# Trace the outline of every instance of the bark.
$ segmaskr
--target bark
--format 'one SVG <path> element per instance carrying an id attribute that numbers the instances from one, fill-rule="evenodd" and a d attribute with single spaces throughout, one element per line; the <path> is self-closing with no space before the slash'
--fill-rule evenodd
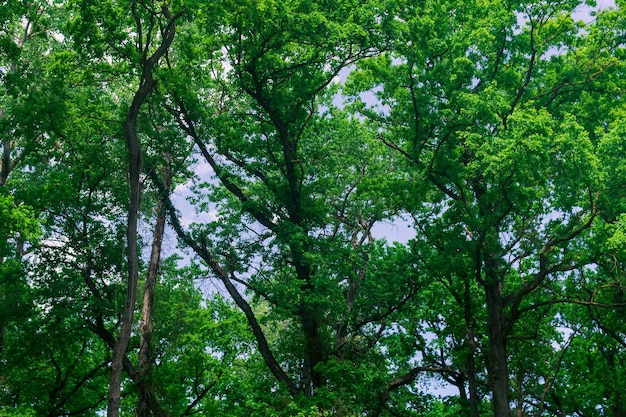
<path id="1" fill-rule="evenodd" d="M 510 401 L 509 394 L 509 377 L 507 361 L 507 351 L 506 346 L 507 338 L 500 282 L 489 282 L 485 287 L 486 302 L 488 318 L 487 329 L 489 341 L 489 364 L 488 368 L 489 376 L 489 382 L 492 393 L 492 405 L 494 412 L 494 417 L 511 417 Z"/>
<path id="2" fill-rule="evenodd" d="M 121 329 L 113 350 L 113 356 L 111 368 L 111 374 L 109 386 L 108 417 L 118 417 L 121 394 L 121 380 L 124 358 L 130 337 L 132 325 L 137 292 L 138 274 L 139 269 L 137 236 L 138 230 L 138 212 L 140 200 L 140 176 L 142 160 L 139 141 L 136 130 L 136 119 L 139 107 L 132 108 L 124 125 L 128 148 L 129 166 L 130 200 L 127 223 L 127 251 L 128 273 L 127 292 L 121 320 L 122 324 Z M 147 97 L 147 93 L 142 100 Z"/>
<path id="3" fill-rule="evenodd" d="M 504 309 L 505 301 L 503 295 L 503 283 L 500 278 L 501 272 L 499 268 L 499 244 L 493 243 L 498 241 L 498 231 L 502 220 L 509 211 L 511 207 L 502 207 L 499 202 L 493 205 L 481 200 L 487 190 L 481 175 L 474 179 L 472 187 L 476 198 L 479 203 L 479 215 L 483 218 L 498 213 L 498 219 L 486 227 L 480 237 L 475 254 L 476 270 L 476 280 L 482 287 L 485 292 L 485 301 L 487 313 L 487 334 L 489 341 L 489 345 L 487 365 L 489 384 L 492 394 L 492 406 L 494 413 L 494 417 L 511 417 L 509 390 L 509 378 L 506 349 L 508 330 Z"/>
<path id="4" fill-rule="evenodd" d="M 149 404 L 149 406 L 155 416 L 160 417 L 170 417 L 162 408 L 159 402 L 154 396 L 151 388 L 147 381 L 140 379 L 138 370 L 134 367 L 129 358 L 125 355 L 123 359 L 123 369 L 132 381 L 137 384 L 138 390 L 146 392 L 146 400 Z M 101 339 L 108 346 L 113 349 L 116 343 L 115 337 L 105 326 L 102 312 L 98 312 L 95 317 L 95 322 L 88 324 L 89 329 Z M 92 266 L 89 261 L 86 266 L 82 271 L 82 276 L 92 295 L 97 299 L 104 302 L 102 295 L 96 284 L 91 277 L 91 270 Z M 89 238 L 85 235 L 86 242 Z"/>
<path id="5" fill-rule="evenodd" d="M 155 290 L 157 283 L 162 245 L 166 218 L 167 213 L 163 201 L 160 201 L 157 208 L 157 220 L 154 228 L 151 254 L 146 279 L 143 296 L 142 321 L 142 325 L 140 331 L 140 347 L 138 361 L 138 366 L 139 378 L 144 383 L 138 386 L 137 417 L 150 417 L 150 404 L 149 397 L 151 394 L 147 382 L 152 363 L 152 341 L 154 300 Z M 164 178 L 163 182 L 166 189 L 170 189 L 172 176 L 170 168 L 165 167 L 163 171 Z M 165 156 L 164 160 L 168 161 L 169 157 Z"/>
<path id="6" fill-rule="evenodd" d="M 0 161 L 0 187 L 5 185 L 12 167 L 11 155 L 12 145 L 11 140 L 5 138 L 2 142 L 2 157 Z M 0 109 L 0 120 L 4 119 L 4 112 Z"/>
<path id="7" fill-rule="evenodd" d="M 469 404 L 472 417 L 479 417 L 478 404 L 478 399 L 476 383 L 476 368 L 475 361 L 476 343 L 474 330 L 470 283 L 469 279 L 465 279 L 464 298 L 464 318 L 468 329 L 467 333 L 468 339 L 467 379 L 468 380 L 469 396 Z"/>
<path id="8" fill-rule="evenodd" d="M 4 342 L 5 338 L 4 333 L 4 324 L 2 320 L 0 318 L 0 359 L 1 361 L 4 353 Z M 0 286 L 0 291 L 1 293 L 2 289 Z"/>
<path id="9" fill-rule="evenodd" d="M 485 293 L 485 300 L 487 312 L 487 333 L 489 341 L 488 364 L 489 385 L 492 392 L 492 406 L 494 413 L 494 417 L 511 417 L 509 386 L 509 375 L 507 361 L 507 326 L 504 309 L 504 300 L 502 290 L 502 283 L 499 278 L 498 263 L 498 255 L 487 252 L 484 256 L 484 266 L 485 278 L 482 283 Z"/>
<path id="10" fill-rule="evenodd" d="M 349 283 L 346 293 L 346 314 L 341 321 L 336 327 L 335 348 L 336 356 L 339 361 L 343 362 L 345 358 L 345 347 L 347 339 L 348 331 L 349 317 L 352 312 L 356 298 L 360 285 L 364 279 L 366 268 L 363 267 L 357 279 Z"/>
<path id="11" fill-rule="evenodd" d="M 123 125 L 127 148 L 129 169 L 129 204 L 127 224 L 127 246 L 128 278 L 126 299 L 122 316 L 120 333 L 114 347 L 109 386 L 107 417 L 118 417 L 121 397 L 121 379 L 124 359 L 130 336 L 137 293 L 139 267 L 137 233 L 138 233 L 138 217 L 141 189 L 140 176 L 142 168 L 141 146 L 137 131 L 137 119 L 142 105 L 153 90 L 156 84 L 153 74 L 153 70 L 158 61 L 166 52 L 172 43 L 175 32 L 175 27 L 174 23 L 178 16 L 172 17 L 167 6 L 163 4 L 161 12 L 168 19 L 168 23 L 162 34 L 163 38 L 155 53 L 144 61 L 141 76 L 139 87 L 135 94 Z"/>
<path id="12" fill-rule="evenodd" d="M 319 320 L 315 311 L 309 307 L 305 307 L 301 313 L 301 319 L 305 340 L 304 377 L 304 391 L 305 395 L 310 396 L 314 395 L 316 389 L 325 385 L 326 383 L 325 379 L 321 373 L 315 369 L 318 364 L 323 362 L 326 358 L 324 345 L 321 339 L 319 329 L 320 327 Z"/>
<path id="13" fill-rule="evenodd" d="M 2 140 L 2 156 L 0 160 L 0 186 L 4 186 L 6 183 L 11 172 L 19 161 L 22 154 L 12 155 L 14 146 L 13 140 L 7 137 Z M 30 22 L 28 22 L 23 36 L 18 43 L 19 48 L 23 47 L 29 35 L 30 27 Z M 9 74 L 15 74 L 17 71 L 17 65 L 13 62 L 9 67 Z M 4 109 L 0 109 L 0 120 L 7 116 Z"/>
<path id="14" fill-rule="evenodd" d="M 298 313 L 303 330 L 304 340 L 304 349 L 303 386 L 305 395 L 310 396 L 314 395 L 316 389 L 325 385 L 326 381 L 322 374 L 316 369 L 317 365 L 325 361 L 327 349 L 321 337 L 319 312 L 314 305 L 310 305 L 307 299 L 315 293 L 315 288 L 312 282 L 312 275 L 310 266 L 304 260 L 304 252 L 298 249 L 293 249 L 294 244 L 291 242 L 293 263 L 296 273 L 297 278 L 301 283 L 301 288 L 304 294 Z M 295 245 L 300 245 L 302 242 L 296 242 Z"/>
<path id="15" fill-rule="evenodd" d="M 472 417 L 479 417 L 478 404 L 478 400 L 476 376 L 475 356 L 476 348 L 476 344 L 475 339 L 474 330 L 471 326 L 468 330 L 469 357 L 468 358 L 468 377 L 469 399 L 469 404 L 471 412 Z"/>
<path id="16" fill-rule="evenodd" d="M 138 390 L 144 390 L 146 393 L 146 401 L 148 402 L 154 416 L 159 417 L 169 417 L 168 413 L 164 411 L 157 398 L 153 395 L 151 386 L 143 379 L 139 379 L 139 371 L 134 366 L 126 354 L 122 359 L 123 365 L 123 369 L 132 381 L 137 384 Z M 114 348 L 116 340 L 112 333 L 105 328 L 101 315 L 96 318 L 96 324 L 90 324 L 89 327 L 93 332 L 111 348 Z"/>

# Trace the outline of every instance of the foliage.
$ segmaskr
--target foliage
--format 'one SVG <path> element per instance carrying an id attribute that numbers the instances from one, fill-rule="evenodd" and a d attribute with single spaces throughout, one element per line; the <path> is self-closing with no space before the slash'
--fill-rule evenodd
<path id="1" fill-rule="evenodd" d="M 112 357 L 123 363 L 121 415 L 342 416 L 624 415 L 624 274 L 626 250 L 625 139 L 625 19 L 622 1 L 603 9 L 581 1 L 352 1 L 113 1 L 56 1 L 8 1 L 0 16 L 0 415 L 100 415 L 105 411 Z M 150 323 L 139 322 L 143 300 L 134 304 L 132 295 L 145 287 L 155 299 Z M 388 241 L 388 225 L 407 224 L 413 234 L 400 242 Z M 159 219 L 168 219 L 164 242 L 152 245 Z M 129 330 L 127 349 L 117 341 L 122 328 Z"/>

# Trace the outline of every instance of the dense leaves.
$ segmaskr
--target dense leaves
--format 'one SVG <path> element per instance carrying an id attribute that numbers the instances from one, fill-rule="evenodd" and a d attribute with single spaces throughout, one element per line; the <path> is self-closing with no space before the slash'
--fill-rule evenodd
<path id="1" fill-rule="evenodd" d="M 610 7 L 577 1 L 240 1 L 208 2 L 123 0 L 22 2 L 8 1 L 0 16 L 0 415 L 98 415 L 177 416 L 196 415 L 261 416 L 623 416 L 626 411 L 624 392 L 626 222 L 624 101 L 626 18 L 620 1 Z"/>

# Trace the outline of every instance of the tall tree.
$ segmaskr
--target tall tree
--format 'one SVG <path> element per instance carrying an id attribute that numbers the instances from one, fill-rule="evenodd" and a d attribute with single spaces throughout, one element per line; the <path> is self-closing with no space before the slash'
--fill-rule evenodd
<path id="1" fill-rule="evenodd" d="M 486 359 L 494 416 L 511 416 L 511 401 L 508 345 L 515 334 L 532 335 L 536 326 L 525 321 L 531 316 L 548 314 L 547 305 L 570 272 L 595 263 L 584 241 L 598 215 L 598 199 L 603 187 L 599 180 L 596 131 L 588 128 L 586 114 L 575 111 L 577 99 L 604 81 L 614 82 L 611 73 L 622 66 L 614 48 L 622 48 L 616 18 L 602 19 L 604 12 L 599 12 L 597 21 L 587 25 L 572 19 L 579 2 L 491 2 L 488 7 L 479 2 L 420 3 L 396 2 L 394 12 L 397 17 L 393 52 L 364 63 L 352 79 L 356 92 L 382 85 L 375 95 L 383 107 L 379 112 L 360 101 L 355 102 L 360 112 L 381 124 L 381 140 L 411 162 L 419 180 L 431 185 L 404 208 L 414 216 L 419 233 L 413 248 L 422 262 L 437 262 L 430 255 L 433 251 L 460 269 L 452 278 L 476 283 L 482 292 L 480 299 L 456 297 L 470 315 L 466 323 L 468 348 L 476 343 L 474 320 L 484 325 Z M 448 286 L 457 293 L 464 284 Z M 611 34 L 603 38 L 595 34 L 602 32 Z"/>
<path id="2" fill-rule="evenodd" d="M 588 23 L 576 22 L 582 1 L 335 1 L 152 2 L 130 0 L 99 2 L 10 2 L 0 12 L 0 132 L 3 149 L 0 170 L 0 257 L 1 340 L 0 401 L 11 406 L 11 414 L 64 415 L 167 415 L 220 414 L 237 416 L 408 415 L 567 415 L 594 413 L 599 403 L 610 416 L 624 416 L 624 398 L 620 390 L 623 348 L 624 184 L 624 11 L 618 7 L 596 13 Z M 384 226 L 407 220 L 417 235 L 407 244 L 385 242 Z M 166 217 L 190 255 L 161 259 L 168 232 Z M 442 381 L 453 386 L 455 395 L 439 400 L 427 392 Z M 211 289 L 202 295 L 195 279 L 208 276 Z M 192 219 L 180 190 L 197 213 Z"/>
<path id="3" fill-rule="evenodd" d="M 3 232 L 8 244 L 13 244 L 12 254 L 7 253 L 5 248 L 0 256 L 7 269 L 0 284 L 0 296 L 5 298 L 4 287 L 16 285 L 12 290 L 17 290 L 17 283 L 11 280 L 16 278 L 14 267 L 8 264 L 14 261 L 19 264 L 24 254 L 26 235 L 32 234 L 33 223 L 24 218 L 15 223 L 16 219 L 28 214 L 28 207 L 32 202 L 28 199 L 11 197 L 15 189 L 9 182 L 13 172 L 19 169 L 27 155 L 36 148 L 36 143 L 43 148 L 50 149 L 54 146 L 46 137 L 46 131 L 51 125 L 58 108 L 59 102 L 54 94 L 59 90 L 54 75 L 49 76 L 46 64 L 45 54 L 58 49 L 60 44 L 53 36 L 55 32 L 55 24 L 63 20 L 62 14 L 45 2 L 32 2 L 28 3 L 8 2 L 0 15 L 0 195 L 3 200 L 3 215 L 6 221 Z M 3 346 L 4 328 L 4 320 L 0 320 L 0 346 Z M 14 234 L 19 230 L 25 233 L 24 238 Z M 39 94 L 49 89 L 50 97 Z M 31 211 L 31 217 L 35 217 L 37 213 Z M 9 203 L 17 207 L 9 209 Z"/>
<path id="4" fill-rule="evenodd" d="M 261 5 L 251 3 L 225 4 L 224 32 L 218 32 L 208 51 L 197 48 L 188 52 L 188 61 L 218 75 L 208 95 L 202 88 L 202 78 L 193 78 L 185 85 L 177 84 L 170 108 L 183 130 L 195 143 L 200 157 L 211 168 L 218 185 L 207 183 L 208 194 L 196 196 L 200 212 L 216 209 L 218 219 L 184 230 L 176 216 L 171 220 L 184 242 L 196 251 L 245 314 L 258 342 L 259 350 L 272 373 L 294 398 L 318 396 L 311 403 L 330 410 L 329 399 L 337 395 L 337 405 L 351 397 L 348 393 L 341 399 L 341 391 L 349 391 L 349 381 L 340 381 L 339 368 L 365 360 L 368 350 L 376 351 L 379 338 L 386 329 L 385 321 L 416 292 L 414 274 L 393 278 L 406 285 L 406 293 L 380 292 L 378 284 L 365 284 L 375 277 L 370 264 L 384 260 L 384 252 L 373 252 L 372 226 L 393 215 L 393 197 L 381 197 L 376 190 L 385 193 L 390 163 L 371 128 L 329 104 L 337 89 L 330 85 L 340 71 L 360 59 L 376 52 L 378 6 L 347 2 L 331 6 L 294 2 L 278 4 L 272 2 Z M 255 304 L 262 301 L 272 312 L 268 320 L 288 321 L 290 352 L 273 345 L 255 312 Z M 227 65 L 217 59 L 206 60 L 221 50 Z M 380 300 L 380 306 L 369 303 L 362 304 L 367 298 Z M 369 362 L 381 358 L 372 352 Z M 242 287 L 253 299 L 241 294 Z"/>
<path id="5" fill-rule="evenodd" d="M 122 364 L 126 351 L 133 321 L 139 275 L 138 228 L 139 205 L 141 194 L 142 150 L 137 130 L 137 119 L 142 105 L 155 87 L 154 68 L 166 53 L 173 40 L 175 32 L 175 21 L 178 16 L 173 17 L 167 5 L 162 5 L 161 10 L 156 12 L 148 8 L 144 10 L 145 5 L 133 1 L 130 5 L 135 22 L 138 36 L 136 43 L 141 58 L 139 63 L 141 68 L 139 83 L 123 124 L 129 159 L 128 165 L 129 179 L 129 206 L 127 224 L 127 243 L 128 279 L 126 300 L 120 333 L 114 349 L 109 396 L 109 405 L 107 415 L 113 417 L 119 414 L 120 387 L 122 371 Z M 147 22 L 143 23 L 143 14 L 147 14 Z M 156 234 L 162 234 L 161 230 L 155 230 Z M 158 236 L 156 243 L 160 246 Z"/>
<path id="6" fill-rule="evenodd" d="M 127 254 L 128 270 L 127 293 L 121 323 L 121 328 L 114 347 L 109 394 L 108 416 L 115 416 L 119 415 L 120 393 L 123 364 L 131 332 L 136 304 L 139 270 L 138 230 L 139 209 L 141 196 L 142 150 L 137 123 L 142 106 L 156 86 L 155 70 L 159 62 L 166 54 L 173 40 L 175 32 L 175 22 L 181 14 L 173 15 L 166 3 L 159 7 L 138 1 L 131 1 L 125 4 L 108 3 L 100 17 L 94 17 L 95 6 L 85 5 L 81 7 L 82 20 L 76 26 L 73 37 L 79 42 L 85 41 L 98 54 L 98 48 L 107 48 L 120 60 L 135 67 L 138 75 L 137 88 L 132 97 L 122 125 L 128 153 L 129 199 L 127 222 Z M 134 39 L 124 39 L 124 32 L 129 29 L 135 34 Z M 93 34 L 88 32 L 94 30 L 103 35 L 93 42 Z M 118 45 L 119 41 L 125 42 L 125 45 Z M 113 32 L 102 34 L 102 30 Z"/>

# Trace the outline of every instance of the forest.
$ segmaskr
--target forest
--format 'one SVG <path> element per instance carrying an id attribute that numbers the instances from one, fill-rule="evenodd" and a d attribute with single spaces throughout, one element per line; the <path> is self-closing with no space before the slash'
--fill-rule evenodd
<path id="1" fill-rule="evenodd" d="M 622 0 L 296 0 L 4 0 L 0 12 L 0 417 L 132 416 L 337 417 L 626 417 L 626 3 Z"/>

